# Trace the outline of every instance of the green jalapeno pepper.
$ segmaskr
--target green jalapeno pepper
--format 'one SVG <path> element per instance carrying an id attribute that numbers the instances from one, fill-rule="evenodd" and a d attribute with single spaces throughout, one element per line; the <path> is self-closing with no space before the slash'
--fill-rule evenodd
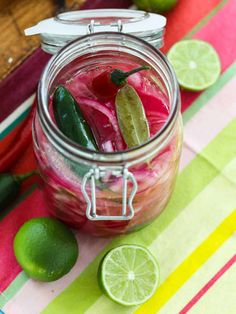
<path id="1" fill-rule="evenodd" d="M 86 148 L 97 151 L 98 147 L 95 140 L 91 129 L 84 117 L 76 101 L 67 89 L 63 86 L 59 85 L 56 89 L 53 96 L 53 106 L 54 116 L 58 126 L 62 133 L 75 142 Z"/>

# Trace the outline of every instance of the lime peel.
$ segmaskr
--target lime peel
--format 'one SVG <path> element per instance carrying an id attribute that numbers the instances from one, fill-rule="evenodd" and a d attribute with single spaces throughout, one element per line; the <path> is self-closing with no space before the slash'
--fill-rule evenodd
<path id="1" fill-rule="evenodd" d="M 42 217 L 40 218 L 34 218 L 24 223 L 17 233 L 14 240 L 14 252 L 18 262 L 29 277 L 41 281 L 47 282 L 56 280 L 69 272 L 76 262 L 78 255 L 78 247 L 76 239 L 71 230 L 58 220 L 47 217 Z"/>

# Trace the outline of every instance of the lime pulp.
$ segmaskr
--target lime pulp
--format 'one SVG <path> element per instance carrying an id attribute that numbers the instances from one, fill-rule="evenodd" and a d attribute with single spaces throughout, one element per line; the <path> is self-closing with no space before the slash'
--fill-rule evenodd
<path id="1" fill-rule="evenodd" d="M 101 261 L 98 272 L 98 282 L 103 292 L 112 300 L 124 306 L 133 306 L 141 304 L 147 301 L 154 293 L 157 288 L 159 279 L 159 268 L 156 260 L 149 250 L 143 247 L 136 245 L 123 245 L 109 251 Z"/>

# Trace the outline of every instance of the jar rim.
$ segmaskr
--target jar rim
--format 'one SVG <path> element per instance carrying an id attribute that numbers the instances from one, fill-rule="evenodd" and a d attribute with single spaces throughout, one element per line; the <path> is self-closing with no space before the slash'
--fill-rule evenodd
<path id="1" fill-rule="evenodd" d="M 86 35 L 75 40 L 64 47 L 55 55 L 50 59 L 43 72 L 38 87 L 38 109 L 39 119 L 44 130 L 50 142 L 63 154 L 67 157 L 75 161 L 80 160 L 84 160 L 92 162 L 111 163 L 130 163 L 135 157 L 137 164 L 138 160 L 137 156 L 141 156 L 145 155 L 147 159 L 147 153 L 160 146 L 168 134 L 170 134 L 177 118 L 180 108 L 180 103 L 179 88 L 175 74 L 172 68 L 164 54 L 146 41 L 135 36 L 118 32 L 100 32 Z M 84 40 L 89 40 L 90 44 L 93 38 L 95 40 L 100 36 L 107 37 L 110 35 L 114 37 L 130 40 L 132 42 L 142 44 L 158 57 L 167 72 L 171 81 L 172 92 L 173 96 L 168 117 L 162 128 L 152 137 L 146 142 L 139 146 L 122 151 L 110 152 L 103 152 L 90 150 L 74 142 L 65 136 L 57 127 L 51 118 L 48 108 L 48 95 L 44 91 L 48 91 L 47 87 L 49 86 L 48 76 L 51 70 L 60 59 L 62 55 L 67 53 Z"/>
<path id="2" fill-rule="evenodd" d="M 159 48 L 163 46 L 163 37 L 166 24 L 166 19 L 163 15 L 138 10 L 122 9 L 97 9 L 95 10 L 90 10 L 68 11 L 47 19 L 41 21 L 32 27 L 25 29 L 25 35 L 28 36 L 39 34 L 41 38 L 41 46 L 44 51 L 53 54 L 57 52 L 69 42 L 90 32 L 91 28 L 96 32 L 108 32 L 121 31 L 141 38 L 149 42 Z"/>

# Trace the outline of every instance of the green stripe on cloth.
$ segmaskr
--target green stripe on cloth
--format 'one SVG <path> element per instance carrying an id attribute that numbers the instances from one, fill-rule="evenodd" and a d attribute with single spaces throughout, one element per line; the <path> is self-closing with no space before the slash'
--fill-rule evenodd
<path id="1" fill-rule="evenodd" d="M 102 294 L 97 284 L 96 275 L 98 265 L 103 255 L 112 247 L 125 243 L 134 243 L 149 246 L 153 241 L 204 188 L 214 179 L 222 168 L 231 160 L 236 156 L 236 140 L 234 134 L 236 134 L 236 119 L 234 119 L 193 161 L 186 167 L 179 176 L 175 190 L 171 199 L 165 211 L 150 225 L 144 229 L 129 235 L 119 237 L 112 241 L 106 248 L 85 270 L 80 276 L 46 307 L 42 313 L 47 314 L 60 313 L 61 309 L 72 314 L 84 313 Z M 218 148 L 224 147 L 223 151 Z M 192 180 L 194 173 L 195 181 Z"/>
<path id="2" fill-rule="evenodd" d="M 222 0 L 211 12 L 202 19 L 199 23 L 195 25 L 191 31 L 185 36 L 184 35 L 183 39 L 189 39 L 205 25 L 226 3 L 227 5 L 228 0 Z"/>
<path id="3" fill-rule="evenodd" d="M 236 71 L 236 62 L 235 62 L 224 72 L 215 84 L 204 92 L 198 97 L 196 101 L 194 101 L 188 109 L 184 112 L 183 116 L 183 120 L 184 124 L 188 122 L 208 101 L 231 79 L 235 75 Z"/>
<path id="4" fill-rule="evenodd" d="M 30 108 L 27 109 L 10 124 L 0 135 L 0 140 L 1 140 L 5 137 L 19 124 L 25 119 L 28 114 L 30 110 Z"/>
<path id="5" fill-rule="evenodd" d="M 23 272 L 21 272 L 2 294 L 0 294 L 0 307 L 3 308 L 3 307 L 16 293 L 27 281 L 28 280 L 28 276 Z"/>

